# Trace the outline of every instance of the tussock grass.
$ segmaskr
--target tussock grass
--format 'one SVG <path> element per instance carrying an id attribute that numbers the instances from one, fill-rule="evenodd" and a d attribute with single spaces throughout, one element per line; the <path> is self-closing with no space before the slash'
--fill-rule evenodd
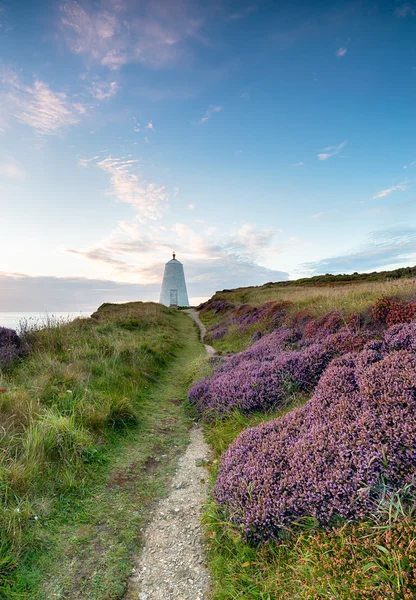
<path id="1" fill-rule="evenodd" d="M 186 418 L 180 403 L 170 404 L 170 398 L 163 397 L 157 410 L 149 406 L 157 400 L 149 399 L 172 362 L 191 347 L 193 354 L 198 354 L 199 345 L 189 318 L 156 303 L 129 303 L 125 305 L 104 305 L 89 319 L 51 323 L 41 330 L 26 328 L 23 334 L 25 356 L 0 373 L 0 419 L 0 598 L 48 598 L 37 587 L 41 574 L 34 569 L 34 563 L 43 561 L 46 568 L 59 570 L 60 557 L 53 567 L 42 558 L 46 546 L 50 546 L 49 532 L 53 531 L 53 544 L 60 546 L 63 523 L 79 510 L 81 498 L 90 498 L 90 510 L 101 512 L 105 500 L 93 494 L 94 486 L 105 486 L 105 468 L 110 477 L 112 462 L 120 460 L 121 443 L 127 456 L 133 452 L 128 445 L 134 441 L 137 461 L 145 463 L 156 447 L 163 448 L 170 438 L 181 444 L 186 437 Z M 82 598 L 111 598 L 115 588 L 124 586 L 118 572 L 118 581 L 108 581 L 104 588 L 93 593 L 86 582 Z M 133 494 L 140 496 L 141 485 L 146 487 L 146 473 L 141 479 L 138 471 Z M 130 538 L 130 545 L 122 563 L 125 577 L 133 535 L 128 525 L 124 524 Z M 92 545 L 90 558 L 99 562 L 100 549 Z M 184 366 L 180 378 L 183 386 L 188 377 Z M 152 499 L 162 492 L 158 486 L 151 494 Z M 168 417 L 170 425 L 158 426 Z M 53 597 L 78 597 L 75 588 L 72 595 Z M 149 505 L 151 500 L 145 498 L 142 505 Z M 62 522 L 58 532 L 55 528 L 56 522 Z M 125 503 L 132 502 L 131 496 L 126 496 Z M 113 526 L 118 527 L 115 511 Z M 165 454 L 173 459 L 175 452 Z M 187 393 L 182 389 L 182 402 Z M 141 512 L 140 503 L 135 510 Z"/>

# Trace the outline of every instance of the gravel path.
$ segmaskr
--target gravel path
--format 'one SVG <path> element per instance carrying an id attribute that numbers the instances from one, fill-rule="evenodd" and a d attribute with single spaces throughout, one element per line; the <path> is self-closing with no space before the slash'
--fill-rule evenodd
<path id="1" fill-rule="evenodd" d="M 171 485 L 171 491 L 168 497 L 159 502 L 151 522 L 145 532 L 145 545 L 138 559 L 125 596 L 126 600 L 207 600 L 210 586 L 209 575 L 205 565 L 203 546 L 203 533 L 201 523 L 202 506 L 206 498 L 207 490 L 207 473 L 205 467 L 209 454 L 209 448 L 204 440 L 201 428 L 195 425 L 190 433 L 190 442 L 185 453 L 180 459 L 176 474 Z M 190 309 L 189 314 L 198 324 L 199 318 L 196 312 L 194 317 Z M 203 334 L 201 329 L 201 342 Z"/>

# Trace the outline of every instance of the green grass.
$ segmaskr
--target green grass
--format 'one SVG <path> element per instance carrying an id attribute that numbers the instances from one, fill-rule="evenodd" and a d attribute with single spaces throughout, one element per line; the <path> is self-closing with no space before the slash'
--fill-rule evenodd
<path id="1" fill-rule="evenodd" d="M 131 303 L 127 305 L 104 306 L 92 318 L 26 334 L 32 351 L 17 365 L 0 376 L 0 387 L 8 390 L 0 395 L 1 422 L 6 425 L 0 439 L 1 542 L 0 547 L 0 598 L 11 599 L 80 598 L 90 600 L 121 598 L 141 542 L 141 533 L 154 501 L 166 493 L 166 484 L 175 467 L 178 455 L 187 443 L 190 419 L 183 406 L 195 362 L 203 353 L 193 322 L 184 314 L 153 304 Z"/>

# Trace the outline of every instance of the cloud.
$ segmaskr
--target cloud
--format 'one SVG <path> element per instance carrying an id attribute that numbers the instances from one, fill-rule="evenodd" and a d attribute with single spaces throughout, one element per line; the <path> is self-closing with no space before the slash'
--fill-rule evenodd
<path id="1" fill-rule="evenodd" d="M 311 215 L 311 218 L 314 220 L 320 220 L 325 213 L 323 212 L 319 212 Z"/>
<path id="2" fill-rule="evenodd" d="M 205 114 L 205 116 L 200 119 L 199 123 L 202 124 L 208 121 L 214 114 L 219 112 L 222 111 L 222 107 L 218 106 L 210 105 L 207 110 Z"/>
<path id="3" fill-rule="evenodd" d="M 340 47 L 335 53 L 338 58 L 340 58 L 346 55 L 347 51 L 347 48 L 343 47 Z"/>
<path id="4" fill-rule="evenodd" d="M 251 14 L 257 10 L 257 7 L 253 5 L 249 5 L 243 9 L 238 12 L 235 12 L 230 14 L 226 17 L 226 21 L 232 21 L 241 20 L 246 18 Z"/>
<path id="5" fill-rule="evenodd" d="M 363 244 L 349 253 L 302 265 L 313 274 L 359 272 L 380 269 L 399 264 L 410 264 L 416 262 L 416 227 L 397 227 L 373 232 Z"/>
<path id="6" fill-rule="evenodd" d="M 114 158 L 110 156 L 102 160 L 97 161 L 98 156 L 91 159 L 86 159 L 82 158 L 78 160 L 79 167 L 87 167 L 91 165 L 100 168 L 110 176 L 111 189 L 106 192 L 107 195 L 114 196 L 118 202 L 130 204 L 139 212 L 142 219 L 149 219 L 153 220 L 160 217 L 169 200 L 165 187 L 144 181 L 139 173 L 139 169 L 140 165 L 138 160 L 127 157 Z"/>
<path id="7" fill-rule="evenodd" d="M 188 204 L 188 209 L 193 210 L 195 209 L 195 204 L 191 203 Z"/>
<path id="8" fill-rule="evenodd" d="M 384 189 L 375 194 L 372 198 L 373 199 L 378 199 L 383 198 L 387 196 L 396 191 L 405 191 L 408 187 L 410 182 L 409 181 L 405 181 L 395 185 L 394 185 L 389 188 Z"/>
<path id="9" fill-rule="evenodd" d="M 342 143 L 337 146 L 328 146 L 324 148 L 324 152 L 317 155 L 319 160 L 323 161 L 341 152 L 342 149 L 347 145 L 348 141 L 343 141 Z"/>
<path id="10" fill-rule="evenodd" d="M 141 285 L 137 283 L 119 283 L 115 281 L 77 277 L 71 277 L 61 278 L 52 276 L 34 277 L 25 274 L 7 273 L 0 273 L 0 285 L 2 292 L 0 299 L 0 311 L 11 311 L 15 312 L 26 311 L 40 312 L 47 311 L 86 311 L 91 312 L 104 302 L 123 302 L 139 300 L 158 300 L 159 286 L 155 284 Z"/>
<path id="11" fill-rule="evenodd" d="M 395 14 L 398 18 L 405 18 L 409 16 L 416 16 L 416 8 L 414 4 L 410 2 L 407 2 L 402 4 L 396 9 Z"/>
<path id="12" fill-rule="evenodd" d="M 173 198 L 174 199 L 178 196 L 180 191 L 179 187 L 176 186 L 174 189 Z"/>
<path id="13" fill-rule="evenodd" d="M 260 263 L 269 252 L 274 255 L 282 250 L 275 245 L 275 233 L 272 229 L 264 230 L 258 229 L 252 224 L 247 223 L 228 235 L 215 237 L 216 229 L 212 227 L 205 228 L 200 234 L 185 223 L 177 223 L 169 230 L 159 227 L 144 227 L 137 219 L 131 223 L 120 223 L 111 235 L 95 247 L 84 250 L 68 250 L 70 254 L 79 256 L 109 266 L 114 276 L 132 279 L 140 283 L 161 284 L 164 264 L 170 255 L 172 248 L 176 250 L 178 257 L 184 264 L 191 297 L 209 296 L 218 288 L 246 285 L 258 285 L 271 280 L 282 280 L 288 278 L 288 273 L 267 268 Z"/>
<path id="14" fill-rule="evenodd" d="M 296 167 L 300 167 L 304 166 L 304 162 L 299 162 L 292 165 L 292 166 Z"/>
<path id="15" fill-rule="evenodd" d="M 106 82 L 104 81 L 96 80 L 91 82 L 90 86 L 88 88 L 89 93 L 97 100 L 101 101 L 106 100 L 116 95 L 119 90 L 119 86 L 117 82 L 111 81 Z"/>
<path id="16" fill-rule="evenodd" d="M 23 84 L 15 73 L 4 68 L 0 75 L 0 80 L 6 91 L 0 97 L 4 122 L 9 123 L 13 118 L 25 125 L 32 127 L 38 133 L 42 135 L 54 135 L 59 134 L 66 128 L 79 122 L 79 115 L 86 111 L 81 103 L 71 103 L 66 94 L 62 92 L 53 92 L 46 83 L 36 79 L 32 86 Z"/>
<path id="17" fill-rule="evenodd" d="M 27 173 L 23 167 L 19 164 L 14 162 L 10 163 L 6 163 L 0 164 L 0 179 L 3 178 L 17 181 L 19 180 L 23 180 L 27 177 Z"/>
<path id="18" fill-rule="evenodd" d="M 147 123 L 146 128 L 147 129 L 154 131 L 155 131 L 153 123 L 151 121 Z"/>
<path id="19" fill-rule="evenodd" d="M 129 3 L 122 0 L 116 4 L 103 0 L 99 0 L 94 5 L 82 6 L 76 1 L 64 2 L 61 6 L 62 15 L 61 24 L 65 39 L 72 52 L 81 55 L 112 70 L 116 70 L 129 63 L 142 63 L 154 68 L 164 67 L 174 63 L 186 54 L 185 45 L 189 39 L 201 39 L 200 32 L 202 21 L 199 13 L 192 2 L 170 2 L 163 0 L 145 0 L 139 3 Z"/>

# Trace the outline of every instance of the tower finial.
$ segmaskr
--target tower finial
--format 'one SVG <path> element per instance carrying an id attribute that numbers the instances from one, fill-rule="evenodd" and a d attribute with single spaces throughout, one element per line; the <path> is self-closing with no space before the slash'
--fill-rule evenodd
<path id="1" fill-rule="evenodd" d="M 177 253 L 173 252 L 173 260 L 177 259 L 176 258 L 176 254 Z"/>

